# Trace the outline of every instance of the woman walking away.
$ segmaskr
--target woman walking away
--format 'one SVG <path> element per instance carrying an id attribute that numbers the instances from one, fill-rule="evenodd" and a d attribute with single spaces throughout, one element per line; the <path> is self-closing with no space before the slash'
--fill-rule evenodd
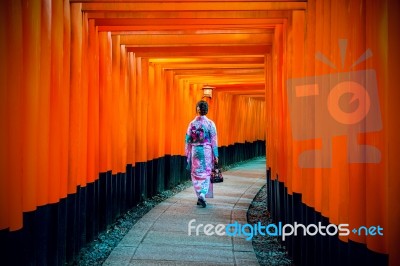
<path id="1" fill-rule="evenodd" d="M 206 203 L 205 198 L 213 198 L 212 186 L 210 190 L 210 178 L 214 162 L 218 163 L 218 155 L 217 132 L 215 124 L 213 121 L 206 117 L 208 110 L 208 103 L 202 100 L 197 103 L 196 108 L 197 116 L 190 122 L 186 133 L 185 150 L 188 165 L 191 171 L 191 180 L 198 199 L 197 204 L 203 207 L 206 207 Z"/>

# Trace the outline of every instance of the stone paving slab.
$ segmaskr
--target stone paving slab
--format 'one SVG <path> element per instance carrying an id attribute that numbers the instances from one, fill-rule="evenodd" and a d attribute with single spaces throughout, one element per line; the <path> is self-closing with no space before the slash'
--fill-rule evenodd
<path id="1" fill-rule="evenodd" d="M 243 224 L 247 223 L 247 210 L 256 194 L 265 183 L 266 169 L 265 158 L 257 158 L 224 172 L 224 183 L 214 184 L 214 199 L 207 199 L 208 206 L 203 208 L 196 205 L 197 200 L 192 186 L 157 205 L 136 223 L 112 252 L 103 265 L 223 265 L 259 265 L 253 249 L 251 241 L 247 241 L 245 236 L 207 235 L 202 229 L 197 236 L 194 229 L 189 236 L 188 224 L 193 219 L 197 220 L 191 224 L 195 226 L 201 224 L 210 224 L 214 226 L 221 224 L 226 225 L 236 222 Z"/>

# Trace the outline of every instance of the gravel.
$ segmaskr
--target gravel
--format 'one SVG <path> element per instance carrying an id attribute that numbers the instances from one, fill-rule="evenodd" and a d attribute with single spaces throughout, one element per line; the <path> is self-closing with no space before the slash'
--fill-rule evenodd
<path id="1" fill-rule="evenodd" d="M 279 237 L 266 235 L 264 236 L 258 234 L 253 237 L 252 242 L 253 247 L 259 263 L 261 265 L 266 265 L 270 266 L 279 265 L 294 265 L 294 264 L 290 257 L 289 257 L 285 248 L 281 243 Z M 248 210 L 247 215 L 247 219 L 249 224 L 256 224 L 260 221 L 263 226 L 274 223 L 267 209 L 267 188 L 265 184 L 260 190 L 253 200 Z"/>
<path id="2" fill-rule="evenodd" d="M 87 244 L 80 252 L 75 261 L 67 264 L 68 265 L 102 265 L 112 251 L 138 220 L 159 203 L 172 196 L 191 186 L 191 182 L 189 180 L 181 184 L 170 190 L 167 190 L 147 200 L 140 203 L 136 206 L 120 217 L 103 232 L 99 234 L 98 238 L 92 242 Z"/>

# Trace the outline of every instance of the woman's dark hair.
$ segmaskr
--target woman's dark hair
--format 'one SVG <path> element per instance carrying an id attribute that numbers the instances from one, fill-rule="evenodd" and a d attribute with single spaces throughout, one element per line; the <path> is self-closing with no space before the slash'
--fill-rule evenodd
<path id="1" fill-rule="evenodd" d="M 208 112 L 208 103 L 206 101 L 202 100 L 200 100 L 196 105 L 196 110 L 197 112 L 197 107 L 199 107 L 200 111 L 200 115 L 206 115 Z"/>

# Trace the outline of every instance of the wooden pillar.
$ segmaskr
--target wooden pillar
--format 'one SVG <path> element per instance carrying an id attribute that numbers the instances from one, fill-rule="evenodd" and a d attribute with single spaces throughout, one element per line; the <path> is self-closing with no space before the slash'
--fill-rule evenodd
<path id="1" fill-rule="evenodd" d="M 129 102 L 128 83 L 127 84 L 128 78 L 128 74 L 127 67 L 128 56 L 126 50 L 125 45 L 121 45 L 120 48 L 120 83 L 119 81 L 120 87 L 120 103 L 119 105 L 121 117 L 120 118 L 121 123 L 120 128 L 120 136 L 121 158 L 118 171 L 122 173 L 126 172 L 127 158 L 127 151 L 128 147 L 127 146 L 128 138 L 132 138 L 128 133 L 128 129 L 129 111 L 128 106 Z"/>
<path id="2" fill-rule="evenodd" d="M 87 131 L 87 176 L 88 182 L 93 182 L 98 178 L 99 170 L 99 99 L 99 41 L 97 28 L 93 19 L 88 21 L 89 25 L 88 34 L 88 53 L 87 57 L 88 63 L 88 117 L 87 124 L 88 122 Z"/>
<path id="3" fill-rule="evenodd" d="M 38 129 L 39 119 L 39 105 L 40 75 L 41 29 L 41 20 L 36 19 L 41 17 L 41 3 L 38 1 L 23 1 L 22 5 L 23 51 L 29 51 L 29 53 L 23 53 L 23 68 L 22 93 L 23 101 L 22 105 L 23 109 L 23 135 L 22 139 L 25 152 L 22 153 L 22 166 L 24 170 L 22 173 L 22 181 L 23 209 L 25 211 L 32 211 L 36 209 L 37 195 L 37 185 L 38 165 L 37 154 L 39 153 L 38 149 L 39 127 Z"/>
<path id="4" fill-rule="evenodd" d="M 117 174 L 119 167 L 121 159 L 121 151 L 119 131 L 120 121 L 120 84 L 119 85 L 120 79 L 120 35 L 112 35 L 111 40 L 112 38 L 112 103 L 109 110 L 111 111 L 111 128 L 110 126 L 111 134 L 111 139 L 112 143 L 111 147 L 112 151 L 111 155 L 112 161 L 112 165 L 111 169 L 113 174 Z"/>
<path id="5" fill-rule="evenodd" d="M 400 43 L 400 32 L 397 21 L 400 10 L 400 5 L 398 1 L 388 0 L 387 8 L 388 30 L 389 34 L 387 43 L 388 49 L 388 74 L 389 82 L 388 87 L 390 92 L 386 96 L 388 117 L 385 122 L 388 127 L 386 131 L 386 138 L 390 144 L 388 148 L 388 161 L 386 165 L 388 173 L 388 209 L 388 237 L 389 265 L 394 266 L 400 264 L 400 255 L 396 248 L 400 242 L 400 206 L 398 203 L 398 196 L 400 189 L 400 181 L 398 177 L 400 170 L 400 164 L 397 162 L 400 157 L 400 149 L 390 147 L 400 147 L 400 129 L 399 124 L 395 122 L 400 111 L 398 100 L 400 97 L 398 87 L 400 83 L 400 77 L 397 70 L 400 68 L 400 53 L 398 48 Z"/>
<path id="6" fill-rule="evenodd" d="M 7 167 L 8 155 L 8 148 L 7 127 L 8 123 L 7 114 L 7 93 L 8 95 L 7 86 L 8 69 L 7 64 L 8 59 L 7 54 L 9 50 L 7 46 L 7 40 L 9 36 L 7 34 L 7 13 L 8 5 L 3 1 L 0 5 L 0 39 L 5 41 L 0 42 L 0 57 L 4 59 L 0 63 L 0 121 L 4 126 L 0 128 L 0 172 L 7 176 L 8 176 L 9 167 Z M 0 178 L 0 229 L 8 228 L 9 218 L 9 200 L 8 185 L 9 183 L 7 178 Z"/>
<path id="7" fill-rule="evenodd" d="M 22 228 L 23 224 L 22 216 L 23 206 L 22 192 L 23 170 L 21 166 L 23 162 L 22 151 L 24 138 L 23 129 L 23 119 L 25 111 L 23 107 L 24 88 L 25 84 L 22 79 L 24 71 L 22 66 L 24 61 L 23 50 L 23 12 L 22 3 L 14 1 L 6 2 L 4 1 L 1 8 L 4 13 L 1 17 L 4 28 L 1 29 L 2 39 L 2 45 L 6 45 L 1 50 L 3 60 L 1 62 L 1 83 L 0 87 L 1 93 L 1 116 L 0 120 L 5 125 L 1 130 L 2 134 L 1 141 L 4 141 L 1 146 L 1 167 L 4 172 L 4 178 L 1 178 L 1 200 L 0 214 L 1 220 L 0 225 L 0 229 L 8 228 L 12 231 Z M 13 178 L 8 178 L 13 175 Z"/>
<path id="8" fill-rule="evenodd" d="M 63 142 L 67 142 L 68 139 L 63 138 L 63 131 L 68 123 L 62 116 L 65 107 L 63 95 L 64 85 L 63 75 L 64 71 L 63 64 L 64 20 L 63 16 L 64 10 L 62 1 L 53 1 L 51 6 L 52 10 L 51 21 L 51 63 L 50 86 L 49 135 L 49 161 L 47 166 L 49 169 L 49 179 L 48 192 L 49 196 L 48 203 L 57 203 L 63 196 L 61 193 L 61 186 L 65 184 L 61 184 L 61 176 L 66 174 L 62 172 L 62 164 Z"/>
<path id="9" fill-rule="evenodd" d="M 71 14 L 70 5 L 68 0 L 63 0 L 63 48 L 62 83 L 62 87 L 60 91 L 60 98 L 61 100 L 59 108 L 60 110 L 60 118 L 62 122 L 59 126 L 61 134 L 60 142 L 61 140 L 61 144 L 60 183 L 60 198 L 66 198 L 68 191 L 69 151 L 69 130 L 70 124 L 69 120 L 70 116 L 70 77 L 71 69 L 70 71 L 71 63 Z"/>
<path id="10" fill-rule="evenodd" d="M 108 32 L 99 32 L 99 132 L 99 168 L 102 173 L 110 171 L 112 167 L 111 158 L 111 128 L 112 94 L 111 71 L 111 62 L 112 58 L 111 45 L 111 34 Z"/>
<path id="11" fill-rule="evenodd" d="M 82 135 L 82 106 L 83 102 L 82 95 L 82 86 L 81 82 L 82 74 L 82 21 L 81 4 L 77 3 L 71 3 L 71 61 L 70 70 L 71 68 L 70 77 L 71 81 L 70 86 L 70 103 L 69 148 L 68 187 L 68 193 L 76 193 L 76 186 L 81 183 L 79 179 L 80 175 L 80 163 L 82 154 L 81 145 L 83 145 L 81 137 Z"/>
<path id="12" fill-rule="evenodd" d="M 133 52 L 129 52 L 128 55 L 128 74 L 127 72 L 128 78 L 128 106 L 129 106 L 127 126 L 128 127 L 127 144 L 127 158 L 128 164 L 132 164 L 134 167 L 136 160 L 135 152 L 136 150 L 136 141 L 135 143 L 136 135 L 136 121 L 135 117 L 137 116 L 136 111 L 136 64 L 135 55 Z"/>

